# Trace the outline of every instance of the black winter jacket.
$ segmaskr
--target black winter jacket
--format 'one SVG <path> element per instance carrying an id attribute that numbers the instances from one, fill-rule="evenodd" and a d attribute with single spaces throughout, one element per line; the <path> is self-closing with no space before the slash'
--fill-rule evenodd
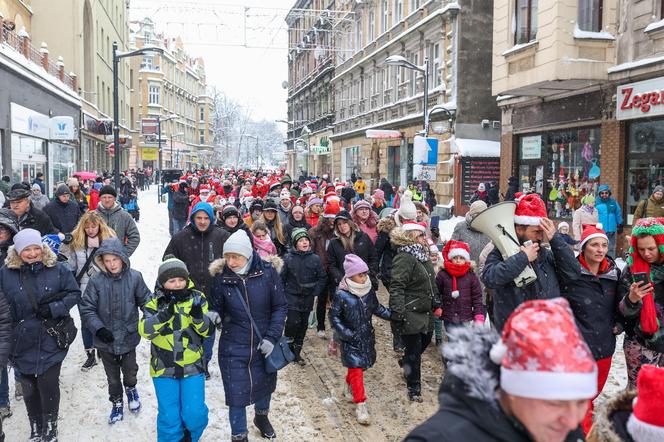
<path id="1" fill-rule="evenodd" d="M 487 257 L 482 277 L 486 287 L 494 290 L 494 319 L 496 328 L 500 331 L 508 317 L 516 308 L 526 300 L 541 299 L 551 299 L 561 296 L 559 279 L 568 282 L 576 280 L 580 277 L 580 265 L 572 252 L 559 233 L 556 233 L 550 242 L 551 250 L 542 246 L 538 258 L 532 264 L 537 277 L 536 281 L 524 287 L 516 287 L 513 280 L 528 266 L 528 259 L 525 252 L 520 252 L 504 260 L 500 251 L 496 248 Z"/>
<path id="2" fill-rule="evenodd" d="M 82 215 L 78 203 L 72 198 L 65 204 L 56 197 L 44 207 L 43 212 L 47 214 L 51 220 L 54 227 L 63 233 L 71 233 L 77 225 L 79 220 Z"/>
<path id="3" fill-rule="evenodd" d="M 621 273 L 611 258 L 607 258 L 609 262 L 609 266 L 606 271 L 596 276 L 582 266 L 580 277 L 576 280 L 562 281 L 561 289 L 562 295 L 569 301 L 577 325 L 596 360 L 611 357 L 615 351 L 616 339 L 613 328 L 623 322 L 618 308 L 621 297 L 617 293 Z M 619 326 L 619 334 L 623 328 Z"/>
<path id="4" fill-rule="evenodd" d="M 300 222 L 293 219 L 292 213 L 289 213 L 288 218 L 288 223 L 283 226 L 283 231 L 285 240 L 288 248 L 292 248 L 292 238 L 291 238 L 293 230 L 297 228 L 303 228 L 308 231 L 313 227 L 307 223 L 304 217 Z"/>
<path id="5" fill-rule="evenodd" d="M 361 297 L 351 293 L 342 281 L 341 287 L 333 298 L 329 315 L 330 321 L 333 326 L 340 341 L 342 363 L 345 367 L 367 369 L 373 366 L 376 360 L 375 339 L 375 334 L 372 322 L 372 314 L 386 320 L 390 319 L 391 311 L 379 303 L 374 290 Z"/>
<path id="6" fill-rule="evenodd" d="M 12 332 L 13 328 L 11 312 L 9 303 L 3 291 L 0 291 L 0 367 L 6 367 L 12 344 Z"/>
<path id="7" fill-rule="evenodd" d="M 634 339 L 643 346 L 660 353 L 664 353 L 664 326 L 660 325 L 658 330 L 653 336 L 642 331 L 640 324 L 640 314 L 643 304 L 642 300 L 636 303 L 632 303 L 628 298 L 630 285 L 632 284 L 633 280 L 631 269 L 627 266 L 623 272 L 619 287 L 619 296 L 620 300 L 619 309 L 625 320 L 625 332 L 628 338 Z M 653 293 L 658 322 L 664 325 L 664 282 L 659 282 L 654 285 L 654 293 Z"/>
<path id="8" fill-rule="evenodd" d="M 59 233 L 53 224 L 50 217 L 45 212 L 34 207 L 31 202 L 29 211 L 18 220 L 20 230 L 22 230 L 30 228 L 39 231 L 42 236 L 49 234 L 54 234 Z"/>
<path id="9" fill-rule="evenodd" d="M 338 237 L 334 237 L 330 242 L 328 248 L 328 262 L 329 266 L 328 270 L 331 284 L 336 288 L 344 276 L 343 264 L 346 255 L 352 253 L 360 257 L 367 265 L 369 269 L 369 275 L 372 281 L 372 285 L 377 289 L 378 259 L 376 253 L 375 247 L 367 234 L 359 230 L 355 232 L 355 239 L 352 252 L 345 250 L 341 241 Z"/>
<path id="10" fill-rule="evenodd" d="M 320 258 L 313 251 L 301 252 L 292 250 L 284 256 L 284 263 L 281 275 L 285 294 L 289 310 L 293 310 L 303 312 L 312 310 L 313 306 L 314 300 L 324 289 L 327 283 L 327 276 L 323 269 Z"/>
<path id="11" fill-rule="evenodd" d="M 173 191 L 171 196 L 173 205 L 172 212 L 172 217 L 178 221 L 185 220 L 189 217 L 189 212 L 190 202 L 188 193 L 185 191 L 179 190 L 174 192 Z"/>
<path id="12" fill-rule="evenodd" d="M 392 245 L 390 239 L 390 231 L 396 227 L 395 220 L 391 217 L 379 221 L 377 228 L 377 239 L 375 245 L 376 254 L 380 264 L 380 279 L 389 290 L 391 279 L 392 262 L 397 250 Z"/>
<path id="13" fill-rule="evenodd" d="M 239 230 L 244 230 L 248 237 L 250 241 L 253 249 L 253 235 L 250 228 L 244 221 L 240 216 L 237 224 L 234 228 L 230 228 L 224 224 L 223 220 L 219 219 L 216 224 L 222 229 L 227 232 L 229 236 Z"/>

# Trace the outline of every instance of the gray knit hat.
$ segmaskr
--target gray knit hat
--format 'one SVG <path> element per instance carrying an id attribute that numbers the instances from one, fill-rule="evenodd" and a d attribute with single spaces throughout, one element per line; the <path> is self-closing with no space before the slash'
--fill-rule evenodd
<path id="1" fill-rule="evenodd" d="M 223 254 L 234 253 L 243 256 L 248 259 L 252 258 L 253 253 L 253 249 L 249 238 L 244 230 L 240 229 L 235 232 L 228 238 L 224 244 L 223 249 Z"/>
<path id="2" fill-rule="evenodd" d="M 172 255 L 167 255 L 165 260 L 160 264 L 158 271 L 158 282 L 163 286 L 169 279 L 179 277 L 188 280 L 189 274 L 186 264 Z"/>

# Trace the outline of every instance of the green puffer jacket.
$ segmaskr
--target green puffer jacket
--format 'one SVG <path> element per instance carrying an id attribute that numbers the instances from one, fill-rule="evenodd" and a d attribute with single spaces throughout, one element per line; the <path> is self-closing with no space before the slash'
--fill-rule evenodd
<path id="1" fill-rule="evenodd" d="M 410 253 L 403 251 L 398 251 L 393 260 L 391 272 L 391 281 L 389 289 L 389 306 L 392 311 L 402 314 L 405 320 L 396 324 L 396 328 L 399 334 L 404 335 L 433 332 L 434 318 L 433 312 L 434 308 L 440 306 L 440 299 L 435 279 L 435 273 L 431 261 L 422 262 Z M 397 251 L 400 247 L 415 244 L 406 235 L 402 228 L 396 227 L 390 234 L 392 245 Z"/>

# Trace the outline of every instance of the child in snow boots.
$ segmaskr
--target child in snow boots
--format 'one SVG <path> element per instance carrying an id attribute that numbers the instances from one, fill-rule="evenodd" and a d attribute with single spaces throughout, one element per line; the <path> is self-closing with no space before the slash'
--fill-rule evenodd
<path id="1" fill-rule="evenodd" d="M 369 424 L 369 414 L 365 403 L 366 399 L 363 378 L 363 371 L 373 366 L 376 360 L 375 339 L 371 317 L 375 315 L 386 320 L 391 320 L 391 311 L 379 303 L 368 275 L 368 266 L 361 258 L 353 254 L 347 254 L 343 264 L 345 274 L 333 299 L 329 317 L 336 334 L 335 340 L 340 342 L 342 364 L 348 369 L 345 384 L 344 395 L 346 399 L 356 404 L 356 416 L 359 423 L 365 425 Z"/>
<path id="2" fill-rule="evenodd" d="M 295 362 L 301 365 L 306 365 L 300 355 L 308 325 L 308 320 L 313 308 L 314 301 L 326 287 L 327 277 L 319 257 L 311 249 L 310 237 L 305 228 L 295 228 L 291 235 L 292 247 L 284 258 L 284 264 L 281 276 L 288 305 L 288 313 L 285 328 L 285 335 L 291 340 L 290 347 L 295 356 Z"/>
<path id="3" fill-rule="evenodd" d="M 208 304 L 203 293 L 188 286 L 189 273 L 185 263 L 169 255 L 159 266 L 156 291 L 144 309 L 144 315 L 139 324 L 139 333 L 151 341 L 151 351 L 150 372 L 152 377 L 158 402 L 157 432 L 159 441 L 177 442 L 181 440 L 198 441 L 206 427 L 208 422 L 208 409 L 205 403 L 205 363 L 203 359 L 203 339 L 208 336 L 211 329 L 211 322 L 207 316 Z"/>
<path id="4" fill-rule="evenodd" d="M 141 405 L 136 386 L 138 368 L 135 349 L 141 340 L 138 331 L 139 311 L 146 303 L 151 293 L 146 285 L 140 272 L 130 268 L 129 258 L 121 241 L 117 238 L 104 239 L 94 256 L 95 263 L 101 271 L 90 278 L 80 305 L 80 311 L 83 323 L 94 335 L 93 342 L 105 369 L 108 383 L 109 399 L 113 404 L 108 424 L 112 424 L 123 419 L 124 409 L 122 391 L 124 385 L 130 411 L 136 413 L 140 410 Z"/>

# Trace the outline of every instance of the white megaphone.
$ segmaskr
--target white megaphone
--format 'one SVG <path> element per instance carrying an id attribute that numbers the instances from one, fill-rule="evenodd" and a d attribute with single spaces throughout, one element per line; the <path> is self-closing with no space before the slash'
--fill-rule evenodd
<path id="1" fill-rule="evenodd" d="M 492 241 L 495 246 L 501 253 L 504 260 L 520 252 L 520 245 L 515 230 L 514 217 L 517 203 L 513 201 L 507 201 L 493 205 L 476 216 L 470 224 L 471 228 L 488 236 Z M 537 277 L 532 267 L 529 263 L 518 277 L 514 279 L 516 286 L 521 287 L 529 284 L 535 281 Z"/>

